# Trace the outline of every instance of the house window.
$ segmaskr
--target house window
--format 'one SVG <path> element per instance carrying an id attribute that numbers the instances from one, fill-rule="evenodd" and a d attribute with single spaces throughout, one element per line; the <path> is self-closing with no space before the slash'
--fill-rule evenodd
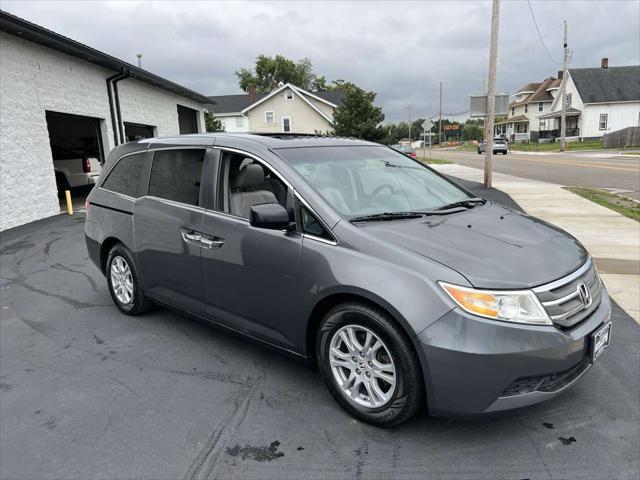
<path id="1" fill-rule="evenodd" d="M 290 132 L 292 131 L 291 124 L 291 118 L 289 117 L 283 117 L 282 120 L 282 131 L 285 132 Z"/>
<path id="2" fill-rule="evenodd" d="M 525 104 L 524 111 L 526 113 L 528 113 L 528 104 Z"/>
<path id="3" fill-rule="evenodd" d="M 515 114 L 515 107 L 512 107 L 511 111 L 511 115 L 514 116 Z"/>
<path id="4" fill-rule="evenodd" d="M 541 112 L 544 110 L 544 103 L 542 102 L 538 102 L 538 111 Z"/>
<path id="5" fill-rule="evenodd" d="M 567 107 L 570 107 L 572 104 L 572 93 L 567 93 L 565 96 L 565 102 Z"/>
<path id="6" fill-rule="evenodd" d="M 546 122 L 544 120 L 540 120 L 539 123 L 539 131 L 546 130 Z"/>
<path id="7" fill-rule="evenodd" d="M 286 90 L 285 95 L 286 100 L 293 100 L 294 96 L 293 91 L 291 90 Z"/>
<path id="8" fill-rule="evenodd" d="M 273 124 L 274 122 L 274 112 L 272 111 L 266 111 L 265 114 L 265 123 L 269 124 Z"/>
<path id="9" fill-rule="evenodd" d="M 607 129 L 608 119 L 608 114 L 600 114 L 599 119 L 599 129 L 601 130 L 605 130 Z"/>
<path id="10" fill-rule="evenodd" d="M 525 123 L 524 126 L 524 133 L 527 133 L 528 129 L 528 124 Z"/>
<path id="11" fill-rule="evenodd" d="M 242 117 L 236 117 L 236 127 L 243 127 L 244 125 L 244 118 Z"/>

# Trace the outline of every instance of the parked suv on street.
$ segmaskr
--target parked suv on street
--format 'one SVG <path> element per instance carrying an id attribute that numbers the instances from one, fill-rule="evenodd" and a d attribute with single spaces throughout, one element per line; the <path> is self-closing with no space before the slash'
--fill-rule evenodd
<path id="1" fill-rule="evenodd" d="M 587 252 L 574 237 L 544 222 L 480 198 L 434 170 L 390 148 L 365 141 L 293 135 L 204 134 L 139 140 L 112 150 L 99 182 L 88 198 L 86 241 L 90 257 L 105 275 L 114 304 L 125 314 L 138 315 L 156 302 L 219 325 L 297 357 L 314 361 L 334 398 L 351 414 L 369 423 L 384 426 L 398 425 L 426 405 L 433 415 L 472 415 L 524 407 L 558 395 L 589 369 L 608 344 L 611 326 L 609 297 Z"/>
<path id="2" fill-rule="evenodd" d="M 508 154 L 509 150 L 508 141 L 503 138 L 498 137 L 493 139 L 493 154 L 501 153 L 505 155 Z M 478 145 L 477 152 L 479 154 L 486 152 L 486 140 L 482 140 Z"/>

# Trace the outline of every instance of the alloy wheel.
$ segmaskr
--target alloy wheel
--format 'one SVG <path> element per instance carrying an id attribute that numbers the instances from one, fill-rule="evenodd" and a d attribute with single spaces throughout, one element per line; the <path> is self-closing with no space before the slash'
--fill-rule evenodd
<path id="1" fill-rule="evenodd" d="M 112 288 L 115 295 L 119 302 L 126 305 L 131 303 L 133 299 L 133 282 L 131 270 L 126 260 L 122 256 L 116 255 L 111 262 L 110 275 Z"/>
<path id="2" fill-rule="evenodd" d="M 395 365 L 389 350 L 383 341 L 372 331 L 362 326 L 356 325 L 345 325 L 334 333 L 329 346 L 329 361 L 334 378 L 346 397 L 357 404 L 369 408 L 379 408 L 389 402 L 395 392 L 397 375 Z"/>

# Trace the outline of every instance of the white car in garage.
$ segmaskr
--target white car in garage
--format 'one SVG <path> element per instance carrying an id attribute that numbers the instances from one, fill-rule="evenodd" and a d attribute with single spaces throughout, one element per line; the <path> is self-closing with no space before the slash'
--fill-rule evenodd
<path id="1" fill-rule="evenodd" d="M 63 192 L 68 189 L 83 186 L 94 185 L 98 179 L 101 169 L 101 165 L 98 159 L 92 156 L 87 156 L 58 147 L 53 147 L 53 162 L 57 188 L 59 192 Z"/>

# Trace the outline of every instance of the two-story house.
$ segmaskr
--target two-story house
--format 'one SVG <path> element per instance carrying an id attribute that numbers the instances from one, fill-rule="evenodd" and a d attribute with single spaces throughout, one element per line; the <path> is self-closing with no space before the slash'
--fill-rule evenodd
<path id="1" fill-rule="evenodd" d="M 634 126 L 640 126 L 640 65 L 634 66 L 609 67 L 607 58 L 603 58 L 600 68 L 587 68 L 569 69 L 566 81 L 566 136 L 569 140 L 598 139 L 607 133 Z M 540 121 L 544 122 L 544 128 L 540 128 L 540 138 L 556 138 L 560 136 L 560 130 L 562 103 L 558 95 L 553 101 L 550 112 L 539 117 Z"/>
<path id="2" fill-rule="evenodd" d="M 553 77 L 549 77 L 541 82 L 528 84 L 519 89 L 514 95 L 514 99 L 509 105 L 507 119 L 495 124 L 494 131 L 495 135 L 505 136 L 513 141 L 537 141 L 540 131 L 546 125 L 540 121 L 540 117 L 551 111 L 551 106 L 558 91 L 561 81 Z"/>
<path id="3" fill-rule="evenodd" d="M 339 90 L 316 92 L 310 92 L 288 83 L 280 86 L 268 94 L 256 94 L 254 88 L 250 87 L 247 94 L 215 96 L 208 97 L 215 102 L 215 116 L 219 118 L 226 132 L 236 132 L 271 133 L 277 132 L 310 133 L 327 133 L 333 130 L 333 112 L 342 101 L 345 92 Z"/>

